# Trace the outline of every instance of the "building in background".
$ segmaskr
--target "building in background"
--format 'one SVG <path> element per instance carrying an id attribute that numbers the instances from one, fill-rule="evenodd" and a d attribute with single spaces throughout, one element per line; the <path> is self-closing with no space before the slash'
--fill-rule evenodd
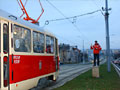
<path id="1" fill-rule="evenodd" d="M 82 58 L 83 54 L 82 55 L 81 50 L 78 49 L 77 46 L 71 46 L 68 44 L 60 44 L 59 47 L 59 53 L 60 59 L 60 63 L 78 63 L 82 62 Z"/>

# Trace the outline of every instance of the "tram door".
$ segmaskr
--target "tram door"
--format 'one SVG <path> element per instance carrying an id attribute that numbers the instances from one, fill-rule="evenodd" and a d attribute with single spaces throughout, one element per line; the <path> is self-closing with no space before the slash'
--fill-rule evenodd
<path id="1" fill-rule="evenodd" d="M 9 89 L 8 85 L 9 81 L 9 70 L 8 72 L 9 68 L 9 59 L 8 61 L 9 57 L 8 59 L 9 55 L 9 29 L 8 22 L 1 20 L 0 21 L 0 86 L 1 90 L 8 90 Z"/>

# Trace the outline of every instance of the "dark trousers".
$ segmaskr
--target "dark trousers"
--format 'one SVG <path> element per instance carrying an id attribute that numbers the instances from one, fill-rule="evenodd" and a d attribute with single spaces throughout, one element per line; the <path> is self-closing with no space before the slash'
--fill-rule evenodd
<path id="1" fill-rule="evenodd" d="M 97 59 L 97 64 L 99 67 L 99 54 L 94 54 L 94 66 L 96 66 L 96 61 Z"/>

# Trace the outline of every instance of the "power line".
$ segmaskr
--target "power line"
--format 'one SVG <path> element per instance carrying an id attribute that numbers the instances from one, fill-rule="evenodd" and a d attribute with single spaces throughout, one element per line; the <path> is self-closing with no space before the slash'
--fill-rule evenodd
<path id="1" fill-rule="evenodd" d="M 76 20 L 76 18 L 83 16 L 84 16 L 96 13 L 97 12 L 102 11 L 100 10 L 101 9 L 90 12 L 79 15 L 71 16 L 72 17 L 68 17 L 64 16 L 67 18 L 62 18 L 49 20 L 45 21 L 48 22 L 46 24 L 52 21 L 58 21 L 62 20 L 71 19 Z"/>
<path id="2" fill-rule="evenodd" d="M 66 18 L 69 18 L 67 17 L 57 8 L 48 0 L 46 0 L 51 6 L 57 10 L 60 14 Z M 78 31 L 85 37 L 88 39 L 80 30 L 77 25 L 76 25 L 69 19 L 67 19 L 76 29 Z M 101 10 L 97 10 L 95 11 L 84 14 L 85 15 L 90 14 L 92 14 Z M 78 17 L 82 16 L 84 15 L 83 14 L 79 15 L 77 15 Z M 73 17 L 74 17 L 74 16 L 73 15 Z M 49 22 L 48 21 L 48 23 L 49 23 Z"/>
<path id="3" fill-rule="evenodd" d="M 48 0 L 46 0 L 50 5 L 56 9 L 59 13 L 65 17 L 66 18 L 60 18 L 56 19 L 46 20 L 45 23 L 47 25 L 50 23 L 48 22 L 57 21 L 66 20 L 73 19 L 73 22 L 71 23 L 74 23 L 74 20 L 75 22 L 78 17 L 79 17 L 88 15 L 96 13 L 100 11 L 102 15 L 104 15 L 101 9 L 100 9 L 90 12 L 82 14 L 69 17 L 67 17 L 57 8 Z M 92 0 L 97 7 L 98 7 L 95 1 Z M 70 22 L 71 22 L 71 21 L 70 20 Z"/>
<path id="4" fill-rule="evenodd" d="M 98 7 L 98 5 L 95 0 L 92 0 L 94 4 L 95 4 L 97 8 L 100 8 L 100 9 L 99 9 L 102 15 L 104 16 L 104 13 L 103 12 L 100 7 Z"/>
<path id="5" fill-rule="evenodd" d="M 62 38 L 66 41 L 71 43 L 75 45 L 78 44 L 80 44 L 72 41 L 73 40 L 67 39 L 59 35 L 55 34 L 55 36 Z"/>

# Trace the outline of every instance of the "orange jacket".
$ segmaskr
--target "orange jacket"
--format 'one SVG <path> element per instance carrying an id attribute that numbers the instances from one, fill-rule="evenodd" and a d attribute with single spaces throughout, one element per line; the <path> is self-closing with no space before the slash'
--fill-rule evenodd
<path id="1" fill-rule="evenodd" d="M 98 44 L 93 44 L 95 45 L 91 46 L 91 49 L 93 49 L 93 53 L 95 54 L 99 54 L 100 50 L 102 49 L 100 45 Z"/>

